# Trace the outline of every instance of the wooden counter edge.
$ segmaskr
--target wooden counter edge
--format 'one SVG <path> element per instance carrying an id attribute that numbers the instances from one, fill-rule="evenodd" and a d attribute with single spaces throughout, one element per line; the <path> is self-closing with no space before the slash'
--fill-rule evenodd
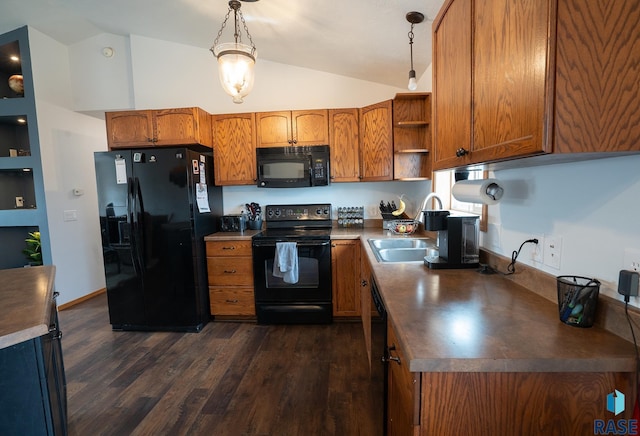
<path id="1" fill-rule="evenodd" d="M 53 298 L 55 274 L 56 269 L 54 265 L 46 265 L 41 267 L 31 267 L 34 268 L 42 268 L 46 272 L 42 273 L 47 279 L 47 287 L 45 296 L 43 302 L 44 303 L 40 309 L 41 311 L 38 317 L 42 322 L 4 335 L 0 337 L 0 350 L 25 341 L 30 340 L 48 333 L 50 320 L 51 306 L 46 302 L 51 302 Z M 28 274 L 35 271 L 27 268 L 20 271 Z M 16 268 L 15 270 L 20 270 Z"/>

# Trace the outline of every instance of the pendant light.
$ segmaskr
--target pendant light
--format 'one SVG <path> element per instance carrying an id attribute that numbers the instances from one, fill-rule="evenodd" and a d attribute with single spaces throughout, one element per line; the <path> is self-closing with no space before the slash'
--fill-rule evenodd
<path id="1" fill-rule="evenodd" d="M 419 12 L 413 11 L 406 14 L 406 19 L 411 25 L 410 32 L 408 33 L 410 49 L 411 69 L 410 67 L 409 76 L 408 89 L 411 91 L 415 91 L 417 88 L 416 75 L 413 64 L 413 40 L 414 36 L 413 29 L 415 24 L 423 22 L 425 16 Z"/>
<path id="2" fill-rule="evenodd" d="M 241 3 L 237 0 L 232 0 L 228 2 L 229 8 L 218 34 L 210 50 L 217 59 L 218 63 L 219 77 L 222 86 L 226 93 L 233 97 L 233 102 L 239 104 L 243 102 L 243 98 L 251 92 L 254 82 L 254 69 L 257 52 L 240 9 Z M 220 38 L 232 11 L 234 16 L 234 42 L 217 44 Z M 251 45 L 242 43 L 241 23 Z"/>

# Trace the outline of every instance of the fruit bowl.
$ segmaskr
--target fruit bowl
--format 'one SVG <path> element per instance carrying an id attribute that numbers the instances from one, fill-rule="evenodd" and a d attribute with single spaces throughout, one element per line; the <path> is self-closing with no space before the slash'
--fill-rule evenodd
<path id="1" fill-rule="evenodd" d="M 414 233 L 417 229 L 419 225 L 418 221 L 407 219 L 403 219 L 399 220 L 394 220 L 391 222 L 390 229 L 394 234 L 405 235 L 410 235 Z"/>

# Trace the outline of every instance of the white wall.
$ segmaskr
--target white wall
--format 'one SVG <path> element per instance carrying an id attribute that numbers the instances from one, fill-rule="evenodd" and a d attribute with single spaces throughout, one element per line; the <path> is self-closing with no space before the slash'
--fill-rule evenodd
<path id="1" fill-rule="evenodd" d="M 398 205 L 400 195 L 404 194 L 403 200 L 407 203 L 407 212 L 410 216 L 414 216 L 423 199 L 430 190 L 430 181 L 412 181 L 410 182 L 390 182 L 334 183 L 326 187 L 270 189 L 259 188 L 255 186 L 235 186 L 223 188 L 224 208 L 225 214 L 238 214 L 242 212 L 246 203 L 256 202 L 264 206 L 270 204 L 320 203 L 331 203 L 334 217 L 337 216 L 337 208 L 347 206 L 365 206 L 365 219 L 381 219 L 378 208 L 380 201 L 394 201 Z"/>
<path id="2" fill-rule="evenodd" d="M 392 87 L 259 59 L 256 64 L 256 77 L 253 89 L 242 104 L 236 104 L 220 87 L 215 59 L 209 50 L 132 35 L 131 44 L 133 75 L 136 108 L 155 108 L 189 106 L 199 106 L 212 113 L 231 113 L 275 110 L 358 107 L 392 98 L 396 93 L 407 91 L 400 88 Z"/>
<path id="3" fill-rule="evenodd" d="M 133 86 L 129 38 L 110 34 L 101 34 L 75 44 L 69 47 L 69 62 L 73 93 L 73 109 L 83 112 L 118 110 L 130 108 L 134 106 Z M 102 52 L 107 46 L 113 50 L 112 57 L 105 57 Z"/>
<path id="4" fill-rule="evenodd" d="M 60 292 L 59 303 L 65 303 L 104 287 L 104 275 L 102 265 L 102 251 L 99 238 L 100 232 L 98 220 L 93 151 L 106 150 L 106 140 L 103 121 L 72 111 L 72 96 L 67 47 L 62 45 L 34 29 L 30 28 L 29 33 L 36 101 L 36 106 L 52 257 L 53 263 L 56 267 L 56 290 Z M 64 211 L 76 210 L 78 219 L 74 221 L 63 221 Z M 73 195 L 73 188 L 83 189 L 85 194 L 81 196 Z"/>
<path id="5" fill-rule="evenodd" d="M 525 245 L 518 260 L 554 275 L 576 275 L 596 278 L 602 282 L 601 293 L 623 300 L 617 292 L 618 273 L 624 268 L 624 249 L 636 249 L 640 254 L 640 228 L 638 224 L 640 212 L 640 156 L 623 157 L 519 169 L 498 171 L 493 174 L 505 184 L 505 196 L 499 204 L 489 208 L 490 235 L 488 240 L 496 240 L 497 229 L 501 229 L 499 249 L 487 242 L 487 247 L 508 257 L 523 241 L 533 236 L 553 236 L 561 238 L 561 256 L 559 269 L 531 261 L 531 244 Z M 631 305 L 640 306 L 640 299 L 632 296 Z"/>

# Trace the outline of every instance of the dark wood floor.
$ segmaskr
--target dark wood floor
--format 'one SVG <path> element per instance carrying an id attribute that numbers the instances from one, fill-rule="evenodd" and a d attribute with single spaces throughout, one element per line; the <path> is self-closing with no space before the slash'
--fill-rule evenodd
<path id="1" fill-rule="evenodd" d="M 60 322 L 63 333 L 62 342 L 67 381 L 70 435 L 377 435 L 382 434 L 382 382 L 381 365 L 374 365 L 373 375 L 369 371 L 360 323 L 337 322 L 330 325 L 261 326 L 251 323 L 216 322 L 207 324 L 201 333 L 139 332 L 113 332 L 108 321 L 106 296 L 102 295 L 60 312 Z"/>

